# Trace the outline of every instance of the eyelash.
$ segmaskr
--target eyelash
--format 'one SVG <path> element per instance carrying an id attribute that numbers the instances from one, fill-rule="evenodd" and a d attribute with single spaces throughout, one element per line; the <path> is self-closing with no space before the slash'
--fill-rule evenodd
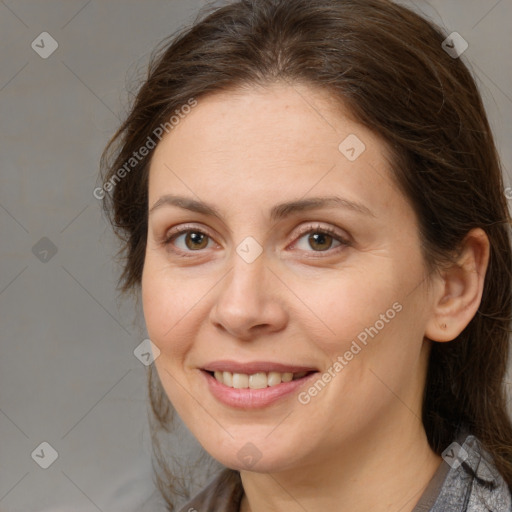
<path id="1" fill-rule="evenodd" d="M 330 256 L 333 252 L 337 252 L 352 244 L 344 238 L 332 228 L 328 227 L 314 226 L 308 226 L 298 232 L 298 240 L 307 234 L 311 234 L 316 233 L 328 235 L 341 244 L 338 247 L 321 251 L 304 251 L 306 252 L 310 252 L 323 254 L 326 253 Z M 183 234 L 192 233 L 198 233 L 204 235 L 209 238 L 214 239 L 209 234 L 201 229 L 185 225 L 181 227 L 176 228 L 173 233 L 163 238 L 162 243 L 165 247 L 169 247 L 174 240 Z M 172 252 L 173 252 L 181 257 L 193 257 L 195 252 L 201 252 L 201 250 L 195 251 L 183 251 L 172 248 Z M 308 256 L 311 257 L 323 257 L 321 256 Z"/>

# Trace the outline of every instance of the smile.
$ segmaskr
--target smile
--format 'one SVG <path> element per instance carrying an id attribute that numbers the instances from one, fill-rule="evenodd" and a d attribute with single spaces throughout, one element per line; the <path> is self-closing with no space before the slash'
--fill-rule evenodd
<path id="1" fill-rule="evenodd" d="M 291 366 L 282 364 L 265 362 L 239 363 L 228 361 L 218 361 L 200 369 L 206 381 L 207 389 L 213 396 L 217 400 L 223 404 L 231 407 L 245 409 L 266 407 L 297 392 L 318 374 L 318 370 L 312 367 L 298 366 Z"/>
<path id="2" fill-rule="evenodd" d="M 284 382 L 290 382 L 305 377 L 309 372 L 305 371 L 296 373 L 288 372 L 283 373 L 274 371 L 270 372 L 259 372 L 251 374 L 239 373 L 234 373 L 227 371 L 216 371 L 211 373 L 218 382 L 228 387 L 238 389 L 262 389 L 276 386 Z"/>

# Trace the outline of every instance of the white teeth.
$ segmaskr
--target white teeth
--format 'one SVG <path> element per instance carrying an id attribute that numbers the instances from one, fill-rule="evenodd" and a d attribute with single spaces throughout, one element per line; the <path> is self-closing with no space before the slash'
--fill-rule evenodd
<path id="1" fill-rule="evenodd" d="M 259 389 L 266 388 L 267 386 L 267 377 L 266 373 L 258 373 L 250 375 L 249 380 L 249 387 L 252 389 Z"/>
<path id="2" fill-rule="evenodd" d="M 236 389 L 241 389 L 248 388 L 249 386 L 249 375 L 246 374 L 234 373 L 232 383 L 232 387 Z"/>
<path id="3" fill-rule="evenodd" d="M 293 373 L 283 373 L 281 378 L 282 380 L 282 382 L 288 382 L 293 380 Z"/>
<path id="4" fill-rule="evenodd" d="M 278 372 L 269 372 L 268 377 L 268 386 L 274 386 L 279 384 L 282 382 L 281 377 L 282 374 Z"/>
<path id="5" fill-rule="evenodd" d="M 230 387 L 233 387 L 233 374 L 230 372 L 225 372 L 222 372 L 222 379 L 219 381 Z"/>
<path id="6" fill-rule="evenodd" d="M 233 373 L 225 371 L 215 371 L 214 376 L 217 381 L 229 387 L 240 389 L 244 389 L 248 388 L 255 389 L 263 389 L 267 387 L 272 387 L 278 385 L 283 382 L 289 382 L 303 377 L 309 373 L 307 372 L 300 372 L 295 374 L 291 372 L 279 373 L 281 372 L 259 372 L 251 375 L 238 373 Z"/>

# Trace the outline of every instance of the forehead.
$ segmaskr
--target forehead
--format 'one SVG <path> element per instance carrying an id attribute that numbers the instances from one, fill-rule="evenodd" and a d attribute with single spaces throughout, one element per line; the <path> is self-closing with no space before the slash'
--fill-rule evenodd
<path id="1" fill-rule="evenodd" d="M 150 168 L 149 193 L 150 207 L 162 193 L 177 193 L 197 198 L 205 197 L 222 202 L 229 198 L 230 204 L 264 203 L 268 200 L 297 199 L 309 195 L 321 195 L 338 191 L 352 200 L 359 199 L 383 207 L 401 195 L 391 179 L 389 154 L 386 144 L 370 130 L 355 121 L 346 109 L 326 91 L 302 85 L 275 84 L 269 87 L 220 92 L 198 99 L 196 104 L 162 140 L 155 149 Z"/>
<path id="2" fill-rule="evenodd" d="M 264 87 L 238 89 L 218 92 L 200 98 L 196 106 L 180 119 L 165 138 L 168 143 L 158 144 L 157 153 L 165 146 L 177 146 L 181 143 L 196 144 L 199 153 L 187 156 L 200 158 L 202 153 L 214 154 L 219 161 L 223 155 L 230 160 L 242 150 L 246 156 L 284 158 L 300 160 L 309 157 L 317 161 L 322 158 L 329 145 L 333 149 L 325 157 L 340 157 L 338 145 L 349 135 L 358 135 L 362 142 L 385 151 L 385 145 L 369 130 L 355 121 L 348 110 L 326 90 L 298 84 L 292 85 L 277 83 Z"/>

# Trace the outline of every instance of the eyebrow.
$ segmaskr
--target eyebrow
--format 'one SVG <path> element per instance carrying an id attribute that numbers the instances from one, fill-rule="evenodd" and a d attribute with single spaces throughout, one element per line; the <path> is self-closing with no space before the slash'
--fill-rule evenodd
<path id="1" fill-rule="evenodd" d="M 275 221 L 283 219 L 297 213 L 317 209 L 331 207 L 335 207 L 347 209 L 368 216 L 377 217 L 369 208 L 361 204 L 336 196 L 327 196 L 325 197 L 316 197 L 305 199 L 295 200 L 275 205 L 270 212 L 270 220 Z M 169 195 L 164 195 L 158 199 L 154 205 L 149 209 L 149 216 L 156 210 L 164 206 L 175 206 L 202 214 L 212 216 L 222 220 L 222 215 L 220 211 L 212 205 L 183 196 Z"/>

